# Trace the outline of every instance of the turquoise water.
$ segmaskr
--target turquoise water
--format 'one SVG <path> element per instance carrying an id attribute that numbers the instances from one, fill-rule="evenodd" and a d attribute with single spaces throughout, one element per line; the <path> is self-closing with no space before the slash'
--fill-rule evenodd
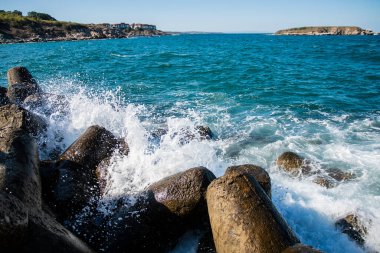
<path id="1" fill-rule="evenodd" d="M 129 157 L 116 157 L 109 169 L 111 183 L 106 197 L 132 193 L 161 178 L 194 166 L 205 165 L 219 177 L 229 165 L 247 163 L 257 164 L 267 169 L 273 181 L 273 201 L 303 242 L 328 252 L 359 252 L 363 251 L 334 228 L 334 221 L 341 216 L 353 212 L 360 214 L 369 229 L 366 248 L 380 250 L 380 240 L 376 237 L 380 230 L 380 100 L 380 37 L 299 36 L 295 37 L 245 34 L 241 35 L 185 35 L 149 38 L 0 45 L 0 84 L 6 87 L 6 70 L 17 65 L 27 66 L 46 92 L 65 94 L 69 103 L 68 114 L 58 109 L 50 116 L 42 109 L 35 110 L 51 123 L 47 133 L 40 141 L 42 158 L 47 158 L 49 151 L 58 146 L 64 150 L 86 127 L 99 123 L 127 141 L 132 149 Z M 315 168 L 334 167 L 355 173 L 357 178 L 327 190 L 311 182 L 313 178 L 306 177 L 292 178 L 281 172 L 275 165 L 276 158 L 288 149 L 314 161 Z M 215 140 L 203 141 L 196 139 L 184 144 L 182 139 L 198 125 L 208 125 L 215 135 Z M 192 252 L 190 240 L 187 235 L 175 252 Z M 167 129 L 168 133 L 160 138 L 150 136 L 156 129 Z"/>

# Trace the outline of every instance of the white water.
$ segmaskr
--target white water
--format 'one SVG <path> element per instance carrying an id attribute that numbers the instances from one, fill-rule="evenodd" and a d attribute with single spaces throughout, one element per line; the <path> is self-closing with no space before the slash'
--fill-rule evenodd
<path id="1" fill-rule="evenodd" d="M 379 187 L 380 175 L 378 168 L 380 161 L 380 142 L 379 119 L 367 119 L 360 122 L 344 123 L 346 115 L 326 120 L 303 122 L 296 118 L 292 118 L 287 122 L 276 116 L 264 117 L 257 115 L 248 115 L 243 123 L 248 132 L 223 134 L 238 124 L 231 121 L 231 116 L 222 109 L 210 110 L 218 113 L 216 121 L 210 126 L 215 134 L 222 137 L 215 140 L 200 140 L 194 128 L 198 125 L 205 125 L 204 118 L 205 113 L 201 111 L 181 109 L 181 104 L 177 104 L 175 110 L 184 110 L 180 113 L 187 116 L 158 116 L 153 107 L 125 103 L 118 92 L 104 92 L 101 96 L 91 95 L 91 91 L 67 80 L 53 80 L 42 85 L 45 90 L 52 93 L 67 95 L 68 108 L 66 113 L 58 109 L 51 116 L 47 116 L 40 110 L 35 111 L 46 118 L 50 123 L 45 140 L 46 147 L 40 150 L 42 158 L 47 158 L 48 153 L 57 146 L 64 150 L 88 127 L 95 124 L 103 126 L 119 137 L 125 138 L 130 148 L 129 156 L 122 157 L 115 156 L 109 168 L 110 184 L 104 199 L 116 197 L 140 191 L 150 184 L 162 178 L 195 166 L 205 166 L 217 176 L 221 176 L 229 165 L 251 163 L 267 168 L 272 180 L 273 201 L 288 223 L 304 243 L 328 252 L 360 252 L 364 251 L 334 228 L 334 223 L 338 218 L 350 213 L 356 213 L 362 216 L 364 224 L 369 228 L 365 246 L 367 250 L 380 250 L 380 239 L 376 236 L 380 231 L 380 191 Z M 354 172 L 358 177 L 352 181 L 344 183 L 333 189 L 326 189 L 311 182 L 311 178 L 292 178 L 279 171 L 275 164 L 275 160 L 283 151 L 291 150 L 315 161 L 317 167 L 321 166 L 336 167 Z M 173 252 L 195 252 L 194 244 L 197 240 L 191 233 L 186 236 Z M 164 127 L 168 132 L 160 138 L 152 139 L 151 132 Z M 266 139 L 256 139 L 247 142 L 252 132 L 258 135 L 265 134 Z M 188 142 L 183 142 L 190 131 L 196 137 Z"/>

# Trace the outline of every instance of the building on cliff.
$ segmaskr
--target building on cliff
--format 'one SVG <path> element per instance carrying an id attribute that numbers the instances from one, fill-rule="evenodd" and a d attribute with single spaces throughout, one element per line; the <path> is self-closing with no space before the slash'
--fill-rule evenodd
<path id="1" fill-rule="evenodd" d="M 146 30 L 156 30 L 156 26 L 155 25 L 143 24 L 135 24 L 135 23 L 131 25 L 131 28 L 135 30 L 139 29 Z"/>
<path id="2" fill-rule="evenodd" d="M 108 24 L 106 25 L 110 28 L 117 29 L 130 29 L 130 25 L 125 23 L 118 23 L 114 24 Z"/>

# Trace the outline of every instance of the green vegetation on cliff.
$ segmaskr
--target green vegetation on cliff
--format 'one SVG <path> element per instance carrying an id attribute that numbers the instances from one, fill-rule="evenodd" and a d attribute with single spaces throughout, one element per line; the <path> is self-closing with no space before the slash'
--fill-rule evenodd
<path id="1" fill-rule="evenodd" d="M 309 27 L 300 27 L 281 30 L 278 31 L 274 34 L 281 35 L 371 35 L 375 34 L 372 31 L 363 29 L 359 27 L 353 26 L 313 26 Z"/>

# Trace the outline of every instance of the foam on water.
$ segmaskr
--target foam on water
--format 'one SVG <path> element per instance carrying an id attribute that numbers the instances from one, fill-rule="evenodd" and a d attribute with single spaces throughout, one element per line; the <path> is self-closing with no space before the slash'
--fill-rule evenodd
<path id="1" fill-rule="evenodd" d="M 362 216 L 369 229 L 366 239 L 367 249 L 380 250 L 380 242 L 377 236 L 380 231 L 380 197 L 378 164 L 380 160 L 380 145 L 379 118 L 350 119 L 350 115 L 324 115 L 319 118 L 301 119 L 291 111 L 271 110 L 268 117 L 262 114 L 263 108 L 248 111 L 241 122 L 234 120 L 232 115 L 223 107 L 210 107 L 208 113 L 196 108 L 189 109 L 185 104 L 178 102 L 165 113 L 155 111 L 155 106 L 126 103 L 119 89 L 103 92 L 90 90 L 78 82 L 64 79 L 54 79 L 42 84 L 43 88 L 50 93 L 65 95 L 69 107 L 65 110 L 57 110 L 49 116 L 42 110 L 37 108 L 36 112 L 48 119 L 49 125 L 47 132 L 40 140 L 41 155 L 44 159 L 55 149 L 65 150 L 87 127 L 96 124 L 103 126 L 119 137 L 125 138 L 130 148 L 129 156 L 114 156 L 108 170 L 110 184 L 103 199 L 104 204 L 110 199 L 133 194 L 144 189 L 148 185 L 162 178 L 195 166 L 204 166 L 213 171 L 216 176 L 221 176 L 229 165 L 252 163 L 266 168 L 272 177 L 273 201 L 288 223 L 304 243 L 328 252 L 359 252 L 363 250 L 334 228 L 334 223 L 338 218 L 350 213 L 356 213 Z M 311 178 L 292 178 L 280 171 L 275 164 L 275 160 L 283 151 L 292 150 L 314 161 L 314 168 L 335 167 L 355 173 L 358 177 L 351 181 L 339 184 L 336 188 L 326 189 L 313 183 Z M 188 233 L 173 252 L 195 252 L 194 244 L 198 241 L 199 233 Z M 205 125 L 207 119 L 214 119 L 209 124 L 216 136 L 217 140 L 201 140 L 195 126 Z M 152 133 L 165 128 L 164 135 L 152 135 Z"/>

